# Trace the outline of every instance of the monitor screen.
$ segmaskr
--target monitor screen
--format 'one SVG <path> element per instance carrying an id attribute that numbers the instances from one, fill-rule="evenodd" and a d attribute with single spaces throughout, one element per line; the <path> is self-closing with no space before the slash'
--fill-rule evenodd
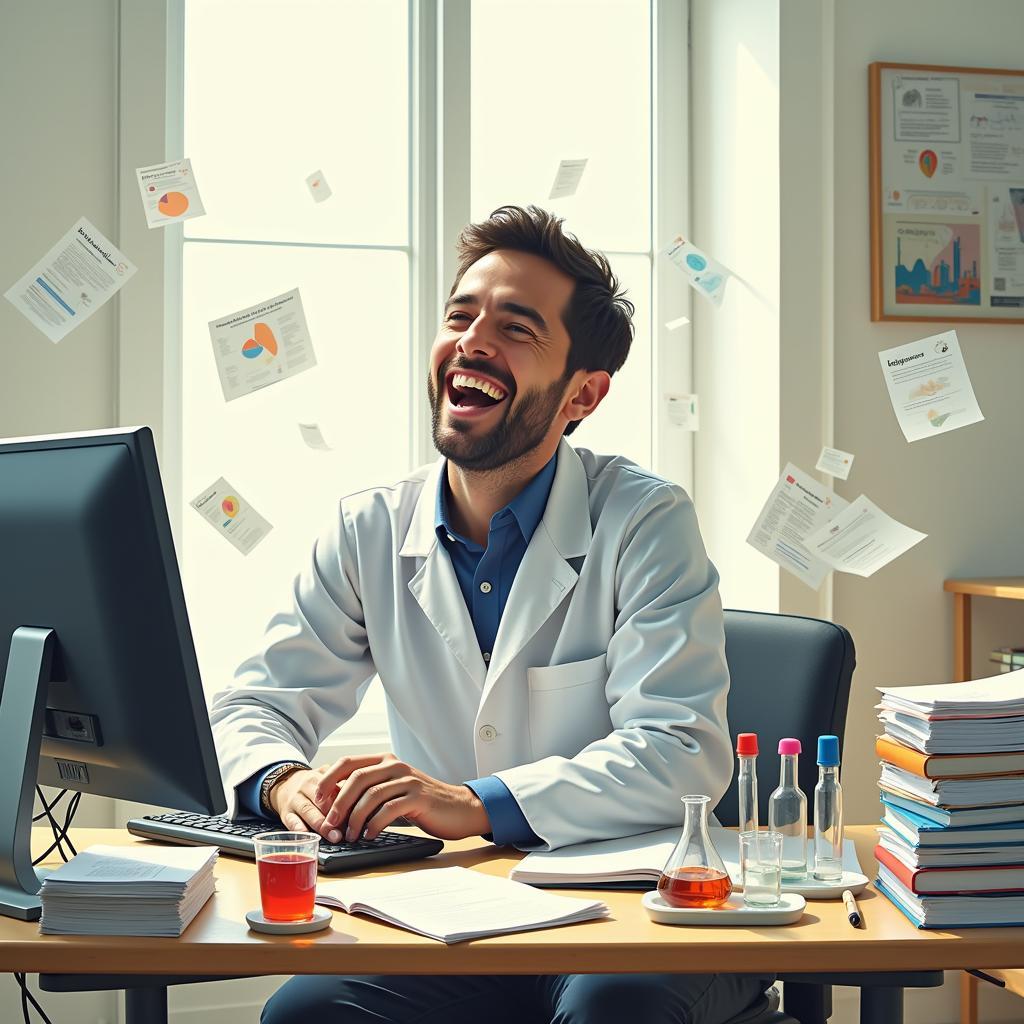
<path id="1" fill-rule="evenodd" d="M 0 440 L 0 671 L 7 663 L 12 637 L 20 625 L 54 630 L 53 663 L 45 700 L 38 777 L 42 784 L 184 810 L 220 814 L 226 806 L 150 429 L 143 427 L 82 434 Z"/>

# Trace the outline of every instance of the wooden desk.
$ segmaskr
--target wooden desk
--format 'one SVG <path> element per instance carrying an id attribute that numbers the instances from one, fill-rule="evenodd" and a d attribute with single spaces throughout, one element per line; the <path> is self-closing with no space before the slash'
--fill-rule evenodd
<path id="1" fill-rule="evenodd" d="M 865 923 L 859 930 L 849 925 L 841 901 L 810 902 L 801 922 L 793 926 L 760 928 L 683 927 L 655 924 L 646 917 L 637 893 L 603 892 L 613 916 L 608 920 L 471 941 L 449 946 L 371 919 L 335 912 L 332 929 L 299 938 L 251 933 L 244 922 L 244 913 L 259 903 L 254 864 L 222 855 L 216 870 L 218 890 L 180 939 L 40 935 L 37 924 L 0 918 L 0 971 L 61 974 L 242 975 L 370 973 L 444 973 L 448 974 L 634 972 L 885 972 L 1017 966 L 1020 962 L 1020 929 L 967 929 L 961 932 L 916 930 L 884 897 L 869 888 L 859 899 Z M 448 843 L 443 855 L 413 864 L 414 869 L 459 865 L 504 876 L 520 855 L 473 839 Z M 73 836 L 80 849 L 95 843 L 129 844 L 141 841 L 121 830 L 80 829 Z M 875 826 L 850 827 L 864 872 L 873 876 Z"/>

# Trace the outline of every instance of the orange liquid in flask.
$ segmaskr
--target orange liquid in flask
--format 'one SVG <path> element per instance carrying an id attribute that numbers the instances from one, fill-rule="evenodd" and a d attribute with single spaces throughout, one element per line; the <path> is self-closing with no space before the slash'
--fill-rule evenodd
<path id="1" fill-rule="evenodd" d="M 720 906 L 727 900 L 732 890 L 732 884 L 728 874 L 704 867 L 682 867 L 662 874 L 658 884 L 658 891 L 666 902 L 675 907 L 698 908 L 707 908 Z"/>

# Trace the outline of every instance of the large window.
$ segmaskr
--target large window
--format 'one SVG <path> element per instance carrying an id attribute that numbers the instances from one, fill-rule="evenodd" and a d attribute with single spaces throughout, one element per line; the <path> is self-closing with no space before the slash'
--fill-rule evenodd
<path id="1" fill-rule="evenodd" d="M 635 348 L 600 411 L 571 437 L 576 445 L 621 453 L 678 479 L 681 459 L 665 457 L 689 436 L 664 437 L 657 396 L 671 385 L 659 345 L 686 343 L 653 327 L 655 308 L 676 316 L 681 298 L 660 302 L 652 252 L 667 240 L 656 209 L 655 153 L 667 134 L 684 135 L 684 96 L 666 92 L 652 43 L 659 4 L 646 0 L 477 0 L 440 7 L 428 0 L 189 0 L 182 5 L 183 151 L 192 161 L 208 214 L 183 224 L 180 292 L 182 357 L 180 390 L 182 562 L 197 650 L 209 693 L 229 685 L 238 662 L 257 649 L 268 617 L 288 599 L 292 579 L 309 557 L 313 540 L 345 493 L 399 478 L 432 451 L 423 396 L 425 356 L 434 335 L 439 300 L 448 288 L 436 254 L 450 252 L 456 224 L 434 212 L 446 195 L 459 194 L 464 222 L 505 203 L 537 203 L 558 211 L 587 245 L 605 251 L 637 307 Z M 229 403 L 223 401 L 207 322 L 296 287 L 300 290 L 318 363 L 314 369 Z M 221 475 L 273 525 L 270 535 L 244 558 L 210 528 L 187 503 Z M 376 683 L 338 742 L 379 743 L 384 732 L 383 698 Z M 560 159 L 589 159 L 576 196 L 547 200 Z M 334 451 L 313 451 L 303 443 L 298 423 L 317 422 Z M 334 195 L 319 205 L 307 193 L 305 177 L 322 169 Z M 685 53 L 684 22 L 678 32 L 676 61 Z M 427 135 L 444 127 L 435 152 Z"/>

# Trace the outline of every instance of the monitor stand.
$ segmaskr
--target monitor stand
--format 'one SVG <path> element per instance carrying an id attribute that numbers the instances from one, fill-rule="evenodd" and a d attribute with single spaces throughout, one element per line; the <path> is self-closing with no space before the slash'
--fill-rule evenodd
<path id="1" fill-rule="evenodd" d="M 54 629 L 20 626 L 13 633 L 0 703 L 0 915 L 25 920 L 38 920 L 41 915 L 40 889 L 43 875 L 33 867 L 31 853 L 32 814 L 47 696 L 57 638 Z"/>

